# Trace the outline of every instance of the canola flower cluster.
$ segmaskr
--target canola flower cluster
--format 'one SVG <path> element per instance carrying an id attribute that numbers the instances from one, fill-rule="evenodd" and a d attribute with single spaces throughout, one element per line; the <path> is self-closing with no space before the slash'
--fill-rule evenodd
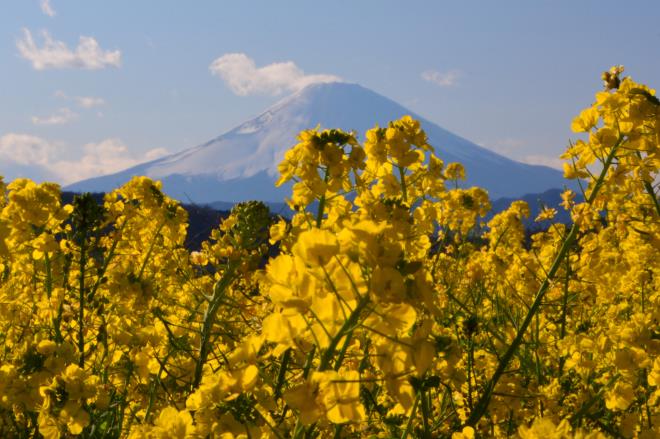
<path id="1" fill-rule="evenodd" d="M 141 177 L 106 195 L 102 206 L 86 194 L 63 206 L 58 185 L 19 179 L 0 187 L 0 405 L 0 437 L 259 438 L 392 437 L 651 438 L 660 436 L 660 211 L 657 190 L 660 161 L 660 104 L 654 91 L 623 76 L 621 66 L 604 73 L 605 90 L 573 122 L 573 131 L 586 133 L 564 153 L 566 178 L 578 179 L 584 202 L 568 189 L 561 197 L 574 222 L 569 226 L 553 221 L 556 209 L 546 207 L 536 219 L 546 229 L 527 238 L 523 224 L 530 208 L 521 200 L 483 224 L 490 205 L 486 190 L 458 186 L 466 174 L 462 166 L 436 157 L 419 123 L 408 116 L 368 131 L 362 144 L 353 132 L 305 130 L 279 166 L 279 184 L 293 182 L 289 205 L 297 212 L 291 221 L 273 220 L 262 202 L 240 203 L 196 253 L 184 248 L 187 221 L 185 210 L 161 192 L 160 183 Z"/>

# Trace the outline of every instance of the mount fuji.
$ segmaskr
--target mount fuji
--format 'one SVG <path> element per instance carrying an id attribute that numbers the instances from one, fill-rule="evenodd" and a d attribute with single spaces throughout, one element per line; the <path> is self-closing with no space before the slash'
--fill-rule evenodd
<path id="1" fill-rule="evenodd" d="M 112 174 L 84 180 L 68 186 L 67 190 L 77 192 L 107 192 L 125 183 L 133 176 L 142 175 L 162 181 L 164 193 L 185 202 L 206 203 L 217 201 L 235 202 L 254 199 L 271 202 L 282 202 L 290 193 L 290 187 L 275 188 L 278 164 L 283 158 L 285 151 L 295 144 L 297 134 L 302 130 L 317 126 L 356 131 L 362 139 L 365 132 L 376 124 L 382 126 L 407 114 L 419 120 L 437 154 L 445 163 L 460 162 L 465 166 L 467 177 L 466 185 L 476 185 L 487 189 L 492 199 L 503 197 L 518 197 L 526 194 L 543 192 L 553 188 L 560 188 L 566 184 L 560 171 L 547 167 L 520 163 L 492 152 L 446 130 L 385 97 L 356 84 L 336 82 L 311 85 L 282 100 L 257 117 L 204 144 Z"/>

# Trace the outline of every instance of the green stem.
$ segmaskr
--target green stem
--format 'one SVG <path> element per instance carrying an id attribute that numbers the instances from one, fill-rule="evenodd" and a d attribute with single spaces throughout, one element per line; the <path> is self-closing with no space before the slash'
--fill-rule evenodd
<path id="1" fill-rule="evenodd" d="M 468 383 L 468 406 L 471 410 L 473 409 L 472 384 L 473 375 L 474 343 L 471 334 L 469 339 L 468 362 L 468 371 L 467 369 L 468 377 L 467 375 Z"/>
<path id="2" fill-rule="evenodd" d="M 559 268 L 561 263 L 574 243 L 578 233 L 579 229 L 578 225 L 574 223 L 565 239 L 546 276 L 542 284 L 537 292 L 534 300 L 528 312 L 513 341 L 499 361 L 498 366 L 486 386 L 482 395 L 475 406 L 468 419 L 466 425 L 474 427 L 486 413 L 495 387 L 508 366 L 511 360 L 522 343 L 525 334 L 531 322 L 539 310 L 544 297 Z M 592 204 L 596 197 L 602 185 L 614 158 L 617 150 L 623 141 L 623 137 L 620 136 L 610 152 L 596 183 L 587 200 L 587 204 Z"/>
<path id="3" fill-rule="evenodd" d="M 566 259 L 566 275 L 564 285 L 564 293 L 562 303 L 562 315 L 561 319 L 560 340 L 564 339 L 566 332 L 566 324 L 568 308 L 569 283 L 570 271 L 570 252 L 567 252 Z M 559 365 L 558 376 L 561 376 L 563 372 L 563 368 L 566 360 L 565 356 L 561 356 L 559 360 Z"/>
<path id="4" fill-rule="evenodd" d="M 272 432 L 278 439 L 284 439 L 282 435 L 280 433 L 271 423 L 261 411 L 261 410 L 257 409 L 256 411 Z M 250 437 L 249 434 L 248 437 Z"/>
<path id="5" fill-rule="evenodd" d="M 647 378 L 644 381 L 644 386 L 645 390 L 644 397 L 645 409 L 647 417 L 647 426 L 649 430 L 653 428 L 652 416 L 651 411 L 649 404 L 649 397 L 651 393 Z M 647 377 L 647 368 L 643 368 L 643 375 Z"/>
<path id="6" fill-rule="evenodd" d="M 574 225 L 571 230 L 548 274 L 538 291 L 534 301 L 528 312 L 513 341 L 501 359 L 496 370 L 486 386 L 482 395 L 467 421 L 467 425 L 474 427 L 481 418 L 486 412 L 489 403 L 495 386 L 508 366 L 509 363 L 521 344 L 527 329 L 539 309 L 543 299 L 552 279 L 559 268 L 559 264 L 574 241 L 578 231 L 578 227 Z"/>
<path id="7" fill-rule="evenodd" d="M 338 371 L 342 364 L 347 350 L 350 343 L 352 337 L 353 331 L 351 330 L 346 336 L 346 337 L 335 363 L 334 370 Z"/>
<path id="8" fill-rule="evenodd" d="M 228 266 L 221 279 L 215 284 L 213 296 L 210 301 L 209 305 L 204 315 L 203 324 L 201 335 L 198 361 L 196 363 L 192 388 L 196 389 L 199 385 L 201 381 L 203 371 L 203 367 L 207 360 L 210 349 L 210 345 L 211 331 L 214 324 L 218 309 L 225 294 L 225 290 L 233 280 L 234 272 L 233 266 Z"/>
<path id="9" fill-rule="evenodd" d="M 52 269 L 49 256 L 48 257 L 48 252 L 45 252 L 44 257 L 46 271 L 46 275 L 45 284 L 47 298 L 50 300 L 51 299 L 52 291 Z"/>
<path id="10" fill-rule="evenodd" d="M 359 317 L 362 311 L 369 301 L 368 295 L 364 295 L 361 299 L 357 306 L 351 313 L 337 333 L 332 339 L 328 347 L 323 353 L 318 367 L 318 371 L 322 371 L 327 370 L 333 357 L 338 344 L 342 337 L 348 334 L 357 323 Z"/>
<path id="11" fill-rule="evenodd" d="M 281 391 L 285 381 L 286 373 L 287 368 L 291 357 L 291 348 L 289 348 L 284 352 L 283 356 L 278 374 L 276 388 L 274 394 L 275 399 L 279 399 L 281 396 Z"/>
<path id="12" fill-rule="evenodd" d="M 407 202 L 407 187 L 405 177 L 405 172 L 402 166 L 397 165 L 397 167 L 399 171 L 401 185 L 402 193 L 402 198 L 404 202 Z"/>
<path id="13" fill-rule="evenodd" d="M 314 355 L 316 351 L 316 347 L 317 346 L 313 345 L 306 359 L 305 363 L 303 367 L 303 379 L 307 378 L 311 369 L 313 362 Z"/>
<path id="14" fill-rule="evenodd" d="M 406 439 L 409 434 L 411 429 L 412 429 L 412 422 L 414 418 L 420 398 L 420 393 L 417 393 L 412 409 L 407 422 L 406 427 L 402 434 L 401 439 Z"/>
<path id="15" fill-rule="evenodd" d="M 45 283 L 47 298 L 50 300 L 52 296 L 53 287 L 52 268 L 51 264 L 50 259 L 47 252 L 45 254 L 46 278 Z M 57 317 L 53 317 L 51 320 L 53 327 L 55 342 L 60 343 L 63 339 L 60 327 L 60 322 Z"/>
<path id="16" fill-rule="evenodd" d="M 302 376 L 303 380 L 307 379 L 310 370 L 313 363 L 313 359 L 316 349 L 316 345 L 313 345 L 308 355 L 305 363 L 303 367 L 303 374 Z M 299 438 L 305 432 L 305 428 L 300 421 L 300 419 L 298 418 L 294 427 L 293 433 L 292 437 L 295 439 Z M 285 405 L 283 413 L 281 419 L 283 421 L 288 407 L 289 406 Z"/>
<path id="17" fill-rule="evenodd" d="M 657 197 L 651 183 L 645 180 L 644 180 L 643 184 L 648 194 L 651 198 L 653 201 L 654 206 L 657 214 L 660 216 L 660 202 Z M 637 155 L 640 160 L 642 160 L 641 152 L 637 151 Z"/>
<path id="18" fill-rule="evenodd" d="M 89 295 L 90 299 L 93 299 L 98 289 L 102 283 L 110 263 L 113 258 L 120 239 L 118 236 L 114 241 L 113 244 L 108 252 L 100 271 L 98 272 L 96 281 L 92 287 Z"/>
<path id="19" fill-rule="evenodd" d="M 64 257 L 63 271 L 63 275 L 61 284 L 62 288 L 68 290 L 69 286 L 69 279 L 73 258 L 71 254 L 69 254 Z M 55 319 L 55 327 L 60 329 L 63 317 L 64 307 L 64 301 L 62 300 L 59 304 L 57 317 Z M 56 331 L 56 342 L 61 343 L 65 340 L 60 331 L 58 336 L 58 331 Z"/>
<path id="20" fill-rule="evenodd" d="M 326 200 L 325 189 L 324 192 L 319 201 L 319 204 L 316 219 L 316 227 L 320 227 L 322 223 Z M 324 182 L 325 185 L 328 182 L 329 178 L 329 172 L 327 168 L 325 169 Z"/>
<path id="21" fill-rule="evenodd" d="M 570 252 L 567 252 L 566 259 L 566 274 L 564 286 L 564 292 L 562 304 L 561 331 L 560 329 L 560 339 L 564 339 L 566 332 L 567 309 L 568 303 L 569 288 L 570 266 Z"/>
<path id="22" fill-rule="evenodd" d="M 652 186 L 649 182 L 645 181 L 644 182 L 644 186 L 647 192 L 652 199 L 653 200 L 655 209 L 657 214 L 660 216 L 660 201 L 659 201 L 657 196 L 656 196 Z"/>
<path id="23" fill-rule="evenodd" d="M 128 405 L 128 390 L 133 371 L 133 364 L 134 363 L 130 362 L 127 372 L 127 376 L 124 389 L 123 390 L 120 404 L 118 404 L 118 410 L 120 410 L 119 417 L 119 422 L 118 426 L 119 436 L 121 436 L 122 431 L 124 422 L 125 414 L 126 409 Z"/>
<path id="24" fill-rule="evenodd" d="M 572 426 L 576 426 L 582 418 L 594 404 L 600 400 L 604 392 L 619 378 L 619 374 L 615 374 L 590 400 L 583 404 L 579 410 L 570 418 L 570 423 Z"/>
<path id="25" fill-rule="evenodd" d="M 145 414 L 144 418 L 144 422 L 147 423 L 149 422 L 149 417 L 150 417 L 154 402 L 155 397 L 156 383 L 156 379 L 159 377 L 153 377 L 152 380 L 150 387 L 148 405 Z M 162 367 L 161 365 L 161 369 L 159 372 L 159 376 L 162 371 Z"/>
<path id="26" fill-rule="evenodd" d="M 331 340 L 328 347 L 321 356 L 320 362 L 317 371 L 324 371 L 328 369 L 333 358 L 338 344 L 341 339 L 344 335 L 349 336 L 356 324 L 362 311 L 369 301 L 368 295 L 364 295 L 361 299 L 357 306 L 351 313 L 337 333 Z M 302 426 L 298 420 L 294 429 L 293 439 L 297 439 L 307 430 Z M 341 364 L 338 359 L 335 365 L 335 370 L 338 370 Z M 314 424 L 308 428 L 306 433 L 309 434 L 314 428 Z"/>
<path id="27" fill-rule="evenodd" d="M 157 237 L 161 232 L 165 224 L 164 220 L 160 225 L 150 243 L 147 253 L 143 262 L 140 269 L 138 276 L 138 280 L 141 280 L 146 268 L 148 262 L 155 247 Z"/>
<path id="28" fill-rule="evenodd" d="M 86 254 L 86 241 L 84 238 L 81 244 L 79 264 L 79 302 L 78 325 L 78 338 L 79 360 L 79 367 L 84 369 L 84 363 L 85 359 L 84 354 L 84 317 L 85 295 L 85 276 Z"/>
<path id="29" fill-rule="evenodd" d="M 423 437 L 427 439 L 431 438 L 431 433 L 429 425 L 429 419 L 430 415 L 429 402 L 425 390 L 420 390 L 421 409 L 422 413 L 423 421 L 423 426 L 424 430 Z"/>

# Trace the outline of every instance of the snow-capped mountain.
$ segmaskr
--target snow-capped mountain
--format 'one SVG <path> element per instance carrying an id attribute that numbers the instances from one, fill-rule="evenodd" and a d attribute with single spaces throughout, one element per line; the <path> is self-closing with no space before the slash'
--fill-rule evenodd
<path id="1" fill-rule="evenodd" d="M 386 126 L 388 122 L 407 114 L 420 120 L 437 155 L 447 163 L 457 161 L 465 166 L 469 185 L 477 185 L 486 188 L 492 198 L 515 197 L 530 193 L 538 193 L 565 185 L 561 172 L 551 168 L 520 163 L 504 157 L 464 139 L 417 115 L 393 101 L 359 85 L 338 82 L 311 85 L 274 105 L 259 116 L 202 145 L 115 173 L 78 182 L 65 189 L 73 191 L 105 192 L 120 186 L 133 176 L 143 175 L 163 181 L 163 190 L 169 195 L 185 202 L 240 201 L 251 199 L 267 201 L 282 201 L 289 193 L 289 187 L 274 188 L 274 182 L 277 178 L 277 165 L 282 159 L 286 150 L 296 143 L 296 135 L 302 130 L 317 126 L 355 131 L 361 136 L 376 124 Z"/>

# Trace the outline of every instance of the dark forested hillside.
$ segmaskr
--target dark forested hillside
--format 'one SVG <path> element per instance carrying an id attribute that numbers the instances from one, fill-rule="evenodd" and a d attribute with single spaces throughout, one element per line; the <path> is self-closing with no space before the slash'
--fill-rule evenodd
<path id="1" fill-rule="evenodd" d="M 218 226 L 221 219 L 229 215 L 229 210 L 217 210 L 204 205 L 188 204 L 182 204 L 188 213 L 189 218 L 188 223 L 188 231 L 185 243 L 188 250 L 197 250 L 201 247 L 201 243 L 209 237 L 212 230 Z M 62 199 L 63 203 L 72 203 L 75 192 L 62 192 Z M 92 193 L 93 198 L 99 203 L 103 202 L 104 193 Z"/>

